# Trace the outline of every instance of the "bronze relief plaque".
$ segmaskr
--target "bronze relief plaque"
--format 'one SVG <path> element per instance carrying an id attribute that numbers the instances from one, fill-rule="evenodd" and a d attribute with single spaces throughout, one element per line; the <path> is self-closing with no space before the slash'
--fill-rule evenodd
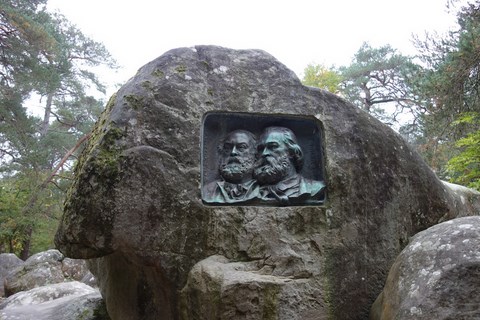
<path id="1" fill-rule="evenodd" d="M 242 113 L 210 112 L 205 114 L 202 123 L 201 145 L 202 153 L 201 162 L 202 178 L 201 191 L 203 203 L 207 205 L 268 206 L 287 206 L 320 205 L 325 203 L 326 190 L 324 171 L 322 127 L 320 121 L 313 117 L 281 114 L 262 114 Z"/>

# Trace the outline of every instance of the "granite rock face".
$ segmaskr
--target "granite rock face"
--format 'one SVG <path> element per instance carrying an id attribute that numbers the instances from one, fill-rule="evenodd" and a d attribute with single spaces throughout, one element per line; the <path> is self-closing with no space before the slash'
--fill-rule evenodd
<path id="1" fill-rule="evenodd" d="M 372 308 L 371 320 L 390 319 L 480 319 L 480 297 L 479 293 L 480 283 L 480 253 L 478 249 L 480 245 L 480 216 L 460 218 L 441 223 L 417 234 L 412 241 L 402 252 L 398 257 L 390 270 L 385 287 Z"/>
<path id="2" fill-rule="evenodd" d="M 440 181 L 415 152 L 396 133 L 367 114 L 336 96 L 318 89 L 303 86 L 293 73 L 269 54 L 259 50 L 234 50 L 209 46 L 172 50 L 146 65 L 112 97 L 76 167 L 76 179 L 69 193 L 63 218 L 56 236 L 56 244 L 64 254 L 72 258 L 93 259 L 89 263 L 113 319 L 212 319 L 211 315 L 224 319 L 299 319 L 365 319 L 374 300 L 382 290 L 389 268 L 412 235 L 442 221 L 459 216 L 478 213 L 479 195 L 468 190 L 456 191 Z M 244 112 L 314 116 L 323 126 L 327 200 L 324 206 L 296 207 L 209 207 L 203 205 L 200 196 L 200 139 L 202 118 L 207 111 Z"/>

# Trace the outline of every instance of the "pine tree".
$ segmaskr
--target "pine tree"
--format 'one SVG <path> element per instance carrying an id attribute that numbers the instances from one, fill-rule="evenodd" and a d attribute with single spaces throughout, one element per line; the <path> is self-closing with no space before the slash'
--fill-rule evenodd
<path id="1" fill-rule="evenodd" d="M 104 94 L 104 88 L 92 68 L 101 65 L 115 68 L 115 62 L 103 45 L 88 38 L 62 15 L 46 11 L 46 0 L 0 0 L 0 205 L 0 229 L 5 230 L 0 236 L 0 249 L 19 251 L 23 259 L 29 256 L 31 240 L 39 226 L 45 226 L 45 219 L 53 221 L 58 218 L 65 188 L 70 177 L 68 155 L 87 138 L 91 127 L 100 113 L 102 102 L 86 93 L 94 90 Z M 41 99 L 45 110 L 43 118 L 33 117 L 27 113 L 29 99 L 33 94 Z M 55 228 L 56 223 L 50 223 L 49 228 Z M 16 199 L 16 204 L 12 207 L 12 199 Z"/>

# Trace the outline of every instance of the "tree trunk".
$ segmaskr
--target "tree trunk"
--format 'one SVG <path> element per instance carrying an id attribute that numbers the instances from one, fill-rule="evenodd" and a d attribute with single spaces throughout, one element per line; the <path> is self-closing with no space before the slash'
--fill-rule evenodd
<path id="1" fill-rule="evenodd" d="M 70 156 L 86 141 L 91 137 L 91 132 L 77 141 L 76 145 L 69 150 L 64 156 L 61 160 L 59 164 L 54 168 L 49 176 L 37 187 L 29 201 L 29 202 L 22 210 L 22 215 L 33 215 L 32 211 L 37 200 L 40 192 L 47 187 L 47 186 L 52 180 L 56 174 L 63 166 Z M 29 257 L 30 251 L 31 240 L 33 231 L 33 227 L 31 225 L 27 227 L 25 233 L 25 237 L 22 243 L 22 249 L 20 255 L 20 259 L 25 260 Z"/>
<path id="2" fill-rule="evenodd" d="M 23 261 L 27 260 L 30 254 L 30 249 L 32 234 L 33 229 L 32 226 L 28 226 L 25 232 L 25 238 L 22 242 L 22 249 L 20 253 L 20 259 L 25 260 Z"/>
<path id="3" fill-rule="evenodd" d="M 46 135 L 48 131 L 49 127 L 49 121 L 51 112 L 53 97 L 53 93 L 49 93 L 47 96 L 47 100 L 46 103 L 44 116 L 40 130 L 40 134 L 42 137 Z"/>
<path id="4" fill-rule="evenodd" d="M 364 105 L 363 109 L 367 112 L 370 113 L 371 111 L 371 107 L 373 104 L 371 100 L 371 94 L 370 90 L 367 85 L 367 83 L 362 83 L 361 86 L 363 93 L 364 91 L 365 96 L 364 101 Z"/>

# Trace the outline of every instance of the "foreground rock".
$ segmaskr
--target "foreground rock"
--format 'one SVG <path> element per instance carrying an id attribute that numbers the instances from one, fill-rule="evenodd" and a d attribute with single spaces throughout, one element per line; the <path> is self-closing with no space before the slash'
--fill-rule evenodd
<path id="1" fill-rule="evenodd" d="M 273 271 L 271 267 L 266 267 L 254 261 L 248 263 L 240 262 L 231 262 L 223 256 L 212 256 L 200 262 L 192 268 L 186 287 L 182 290 L 180 303 L 182 312 L 179 318 L 186 319 L 282 319 L 321 319 L 328 311 L 323 303 L 323 292 L 318 288 L 306 286 L 310 282 L 302 277 L 290 277 L 272 276 Z M 299 298 L 309 296 L 309 301 L 303 301 Z"/>
<path id="2" fill-rule="evenodd" d="M 4 297 L 4 279 L 12 270 L 21 265 L 25 262 L 19 258 L 14 254 L 10 253 L 3 253 L 1 254 L 0 255 L 0 297 Z"/>
<path id="3" fill-rule="evenodd" d="M 28 290 L 50 284 L 60 283 L 65 281 L 80 280 L 88 273 L 88 269 L 84 260 L 66 258 L 57 250 L 50 250 L 38 253 L 30 257 L 23 263 L 19 266 L 11 270 L 4 280 L 5 296 L 9 296 L 19 292 Z"/>
<path id="4" fill-rule="evenodd" d="M 239 51 L 208 46 L 173 50 L 144 66 L 110 101 L 77 165 L 76 178 L 66 202 L 64 215 L 56 237 L 56 244 L 68 256 L 74 258 L 98 258 L 90 262 L 92 272 L 96 275 L 110 315 L 114 319 L 211 319 L 211 315 L 232 319 L 257 319 L 261 313 L 264 319 L 365 319 L 373 302 L 382 289 L 390 266 L 412 235 L 439 222 L 463 215 L 473 215 L 478 207 L 479 194 L 473 193 L 467 197 L 441 182 L 414 151 L 392 130 L 340 98 L 320 90 L 303 86 L 293 73 L 267 53 L 256 50 Z M 251 112 L 310 116 L 320 121 L 324 130 L 324 141 L 327 200 L 325 206 L 297 207 L 209 207 L 202 204 L 200 197 L 200 138 L 202 117 L 209 111 Z"/>
<path id="5" fill-rule="evenodd" d="M 77 281 L 61 283 L 35 288 L 27 291 L 17 293 L 8 298 L 0 304 L 0 311 L 1 319 L 6 320 L 31 319 L 44 320 L 72 320 L 76 319 L 93 320 L 98 320 L 109 319 L 101 296 L 98 290 Z"/>
<path id="6" fill-rule="evenodd" d="M 412 241 L 402 252 L 396 260 L 389 273 L 385 288 L 373 306 L 371 320 L 390 319 L 480 319 L 480 297 L 479 293 L 480 283 L 480 253 L 478 249 L 480 245 L 480 217 L 464 217 L 439 224 L 424 231 L 415 236 Z"/>

